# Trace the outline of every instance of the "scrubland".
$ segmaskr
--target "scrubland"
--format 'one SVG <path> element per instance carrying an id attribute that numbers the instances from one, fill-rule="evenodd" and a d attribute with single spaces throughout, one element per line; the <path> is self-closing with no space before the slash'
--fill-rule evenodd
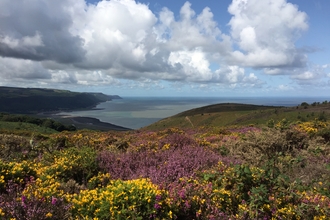
<path id="1" fill-rule="evenodd" d="M 266 123 L 219 126 L 170 127 L 154 130 L 146 129 L 123 132 L 101 132 L 85 130 L 42 133 L 35 131 L 0 132 L 0 215 L 2 219 L 188 219 L 330 219 L 330 124 L 325 117 L 310 118 L 309 120 L 275 119 L 268 118 Z"/>

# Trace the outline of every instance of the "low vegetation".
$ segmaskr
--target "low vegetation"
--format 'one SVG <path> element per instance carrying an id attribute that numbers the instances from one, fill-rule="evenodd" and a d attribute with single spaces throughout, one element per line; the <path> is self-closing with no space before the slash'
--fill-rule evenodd
<path id="1" fill-rule="evenodd" d="M 256 126 L 265 124 L 270 120 L 278 121 L 285 119 L 291 123 L 298 121 L 302 122 L 311 121 L 317 118 L 322 121 L 326 120 L 328 117 L 330 120 L 330 103 L 324 101 L 323 103 L 317 102 L 310 104 L 305 102 L 298 106 L 290 107 L 284 107 L 266 106 L 242 104 L 225 103 L 221 104 L 217 104 L 189 110 L 168 118 L 166 118 L 144 128 L 146 130 L 161 130 L 165 128 L 171 127 L 190 128 L 203 126 L 218 127 L 238 125 L 247 125 L 252 124 Z"/>
<path id="2" fill-rule="evenodd" d="M 20 115 L 4 113 L 0 113 L 0 129 L 4 130 L 8 130 L 11 132 L 16 131 L 14 130 L 39 131 L 45 133 L 53 133 L 57 131 L 59 132 L 64 131 L 75 131 L 76 129 L 77 128 L 72 125 L 65 125 L 59 122 L 49 118 L 38 118 L 33 116 L 25 115 Z"/>
<path id="3" fill-rule="evenodd" d="M 33 132 L 29 135 L 18 133 L 0 132 L 0 215 L 3 219 L 188 219 L 328 219 L 330 215 L 330 124 L 328 120 L 328 102 L 314 105 L 302 105 L 292 108 L 279 108 L 247 109 L 232 111 L 184 113 L 173 119 L 187 121 L 186 117 L 192 121 L 185 126 L 165 127 L 152 130 L 152 126 L 141 130 L 122 132 L 101 132 L 85 130 L 50 133 Z M 194 117 L 208 118 L 208 114 L 233 114 L 237 116 L 230 125 L 228 118 L 226 126 L 200 123 Z M 255 113 L 266 117 L 252 117 Z"/>

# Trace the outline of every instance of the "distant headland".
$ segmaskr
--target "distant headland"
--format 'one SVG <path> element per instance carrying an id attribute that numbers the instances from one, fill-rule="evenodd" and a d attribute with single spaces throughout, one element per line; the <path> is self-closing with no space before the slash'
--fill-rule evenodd
<path id="1" fill-rule="evenodd" d="M 7 87 L 0 86 L 0 112 L 16 113 L 23 114 L 30 114 L 44 112 L 66 111 L 83 109 L 96 107 L 95 106 L 102 102 L 110 101 L 114 99 L 121 99 L 121 97 L 117 95 L 108 95 L 101 93 L 78 92 L 74 92 L 67 90 L 50 89 L 42 88 L 29 88 Z"/>
<path id="2" fill-rule="evenodd" d="M 73 126 L 78 129 L 90 129 L 106 131 L 111 130 L 125 131 L 131 129 L 118 126 L 113 124 L 100 121 L 100 120 L 88 117 L 63 117 L 53 114 L 58 112 L 67 111 L 93 109 L 100 103 L 113 100 L 114 99 L 121 99 L 121 97 L 117 95 L 108 95 L 101 93 L 77 92 L 73 92 L 68 90 L 64 90 L 40 88 L 30 88 L 8 87 L 0 86 L 0 113 L 5 115 L 8 114 L 15 114 L 30 115 L 27 117 L 35 117 L 49 119 L 53 119 L 67 126 Z M 13 117 L 19 118 L 19 116 L 14 116 Z"/>

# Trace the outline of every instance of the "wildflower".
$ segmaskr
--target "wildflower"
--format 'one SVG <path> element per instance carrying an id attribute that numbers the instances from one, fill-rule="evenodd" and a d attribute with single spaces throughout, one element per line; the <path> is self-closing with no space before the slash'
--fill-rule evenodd
<path id="1" fill-rule="evenodd" d="M 155 205 L 154 203 L 154 208 L 157 210 L 161 208 L 161 204 L 160 206 L 157 202 Z"/>
<path id="2" fill-rule="evenodd" d="M 56 204 L 57 200 L 57 198 L 53 197 L 52 198 L 51 204 L 54 205 Z"/>
<path id="3" fill-rule="evenodd" d="M 185 201 L 185 208 L 188 209 L 191 207 L 191 206 L 188 201 Z"/>
<path id="4" fill-rule="evenodd" d="M 200 216 L 202 212 L 200 208 L 196 213 L 196 217 L 199 218 L 199 216 Z"/>
<path id="5" fill-rule="evenodd" d="M 168 211 L 170 212 L 168 214 L 171 219 L 172 219 L 172 211 Z"/>
<path id="6" fill-rule="evenodd" d="M 26 196 L 23 195 L 21 198 L 23 204 L 24 204 L 26 200 Z"/>
<path id="7" fill-rule="evenodd" d="M 160 201 L 162 197 L 160 196 L 162 195 L 156 195 L 155 199 L 157 200 L 155 201 Z"/>
<path id="8" fill-rule="evenodd" d="M 0 216 L 4 216 L 5 214 L 1 208 L 0 209 Z"/>

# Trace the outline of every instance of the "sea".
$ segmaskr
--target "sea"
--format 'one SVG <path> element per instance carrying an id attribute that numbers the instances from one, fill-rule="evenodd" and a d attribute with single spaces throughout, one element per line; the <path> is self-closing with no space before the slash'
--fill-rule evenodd
<path id="1" fill-rule="evenodd" d="M 221 103 L 234 103 L 251 104 L 273 106 L 286 106 L 284 107 L 296 106 L 304 102 L 306 102 L 310 104 L 314 102 L 322 102 L 330 99 L 330 97 L 326 98 L 322 97 L 122 97 L 122 99 L 115 99 L 111 101 L 104 102 L 97 105 L 94 109 L 88 110 L 65 112 L 58 113 L 59 116 L 63 115 L 77 117 L 77 116 L 86 117 L 91 117 L 99 119 L 100 121 L 109 123 L 132 129 L 138 129 L 149 125 L 160 120 L 177 114 L 187 110 L 204 106 Z"/>

